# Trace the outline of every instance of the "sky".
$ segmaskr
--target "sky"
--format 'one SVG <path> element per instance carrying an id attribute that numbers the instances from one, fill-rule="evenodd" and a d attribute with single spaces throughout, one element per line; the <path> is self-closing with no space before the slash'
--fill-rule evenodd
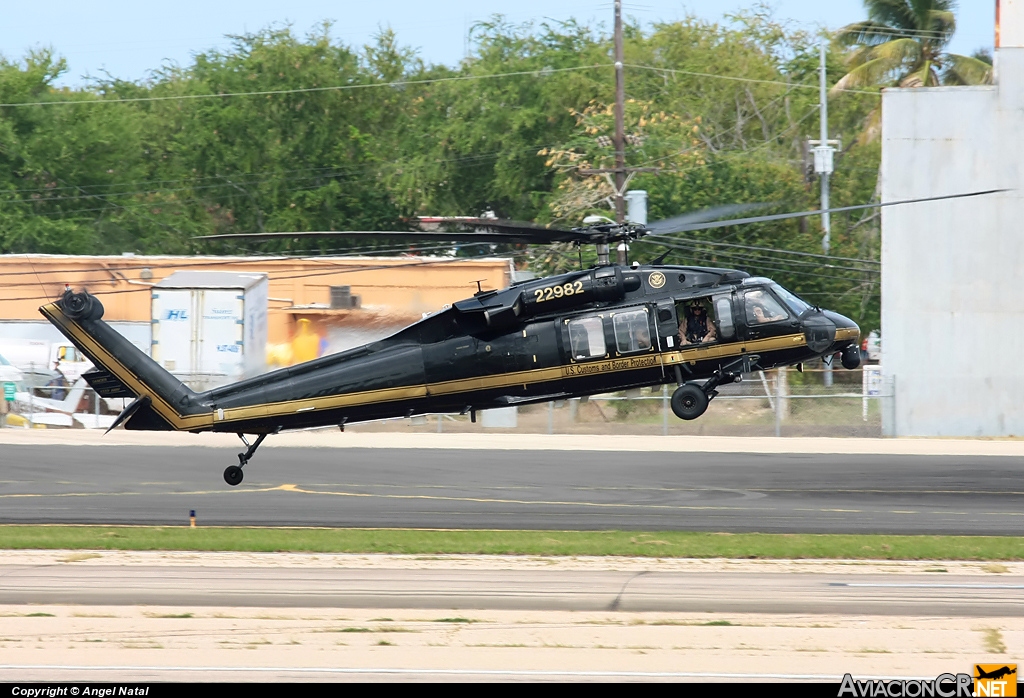
<path id="1" fill-rule="evenodd" d="M 380 0 L 369 2 L 314 0 L 178 0 L 171 3 L 140 2 L 136 0 L 49 0 L 41 6 L 4 0 L 0 25 L 0 54 L 9 60 L 19 60 L 31 48 L 51 47 L 68 61 L 69 71 L 58 84 L 75 87 L 106 73 L 121 79 L 140 80 L 167 61 L 186 66 L 196 52 L 231 46 L 227 36 L 256 31 L 272 25 L 289 23 L 302 35 L 324 20 L 333 20 L 333 37 L 354 47 L 368 43 L 383 26 L 393 28 L 402 44 L 416 48 L 425 62 L 455 65 L 466 55 L 466 33 L 473 23 L 501 13 L 515 23 L 573 18 L 592 25 L 611 25 L 613 6 L 611 0 L 553 2 L 549 0 Z M 776 19 L 789 21 L 798 28 L 837 27 L 866 18 L 862 0 L 776 0 L 768 3 Z M 680 19 L 690 15 L 721 22 L 725 13 L 751 8 L 755 3 L 732 0 L 625 0 L 623 12 L 645 24 Z M 979 48 L 993 49 L 995 0 L 959 0 L 958 29 L 948 50 L 969 55 Z"/>

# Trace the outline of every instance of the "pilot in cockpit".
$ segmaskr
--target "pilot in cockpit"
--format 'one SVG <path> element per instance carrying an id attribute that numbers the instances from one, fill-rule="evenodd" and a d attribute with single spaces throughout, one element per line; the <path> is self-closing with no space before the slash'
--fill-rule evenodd
<path id="1" fill-rule="evenodd" d="M 786 318 L 785 314 L 781 312 L 781 308 L 777 311 L 772 309 L 778 305 L 766 296 L 764 292 L 759 290 L 755 290 L 747 293 L 746 300 L 749 312 L 756 324 L 761 324 L 779 321 Z"/>

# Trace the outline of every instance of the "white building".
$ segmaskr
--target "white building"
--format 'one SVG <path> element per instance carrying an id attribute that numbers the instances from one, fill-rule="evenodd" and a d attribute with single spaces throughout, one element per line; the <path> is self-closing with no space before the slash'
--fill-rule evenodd
<path id="1" fill-rule="evenodd" d="M 885 89 L 882 100 L 882 201 L 889 201 L 1000 188 L 1010 191 L 983 197 L 882 208 L 882 367 L 895 380 L 894 432 L 900 436 L 1024 436 L 1024 167 L 1024 0 L 998 0 L 994 86 Z"/>

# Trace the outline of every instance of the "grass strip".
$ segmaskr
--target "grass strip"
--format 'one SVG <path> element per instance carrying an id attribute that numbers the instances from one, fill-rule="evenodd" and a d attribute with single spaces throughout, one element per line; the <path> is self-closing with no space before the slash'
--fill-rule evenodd
<path id="1" fill-rule="evenodd" d="M 861 559 L 1024 560 L 1024 537 L 795 534 L 733 534 L 672 531 L 651 532 L 611 531 L 460 530 L 218 527 L 0 525 L 0 549 L 136 550 L 344 553 L 538 555 L 542 556 L 609 555 L 655 557 L 765 559 L 811 559 L 818 558 Z"/>

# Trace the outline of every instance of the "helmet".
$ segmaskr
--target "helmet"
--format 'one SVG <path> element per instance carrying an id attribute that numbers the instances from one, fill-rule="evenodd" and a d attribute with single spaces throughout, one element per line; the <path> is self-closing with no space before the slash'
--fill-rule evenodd
<path id="1" fill-rule="evenodd" d="M 691 309 L 703 309 L 703 304 L 698 300 L 693 300 L 688 303 L 688 307 Z"/>

